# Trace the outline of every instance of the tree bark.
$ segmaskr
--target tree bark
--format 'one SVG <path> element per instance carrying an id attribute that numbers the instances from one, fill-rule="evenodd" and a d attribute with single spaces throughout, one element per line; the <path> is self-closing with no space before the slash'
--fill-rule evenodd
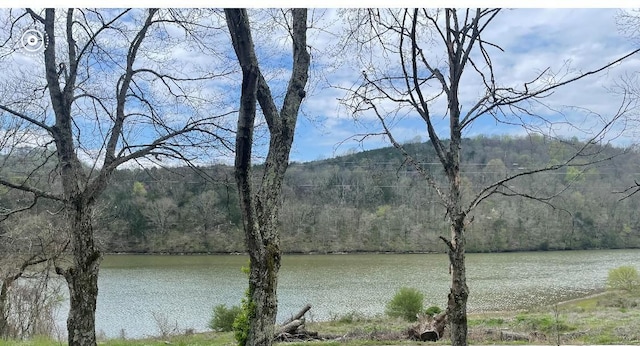
<path id="1" fill-rule="evenodd" d="M 467 303 L 469 292 L 466 282 L 465 252 L 464 225 L 464 218 L 460 217 L 454 221 L 452 228 L 452 249 L 449 250 L 449 255 L 451 266 L 451 278 L 452 282 L 448 299 L 447 313 L 450 326 L 450 336 L 452 344 L 458 346 L 466 346 L 468 330 L 467 325 Z"/>
<path id="2" fill-rule="evenodd" d="M 0 339 L 4 340 L 8 339 L 9 335 L 8 314 L 8 289 L 13 281 L 13 278 L 9 277 L 4 279 L 0 288 Z"/>
<path id="3" fill-rule="evenodd" d="M 464 45 L 459 45 L 451 32 L 447 32 L 450 84 L 448 94 L 448 110 L 450 114 L 450 142 L 445 161 L 443 165 L 448 178 L 450 195 L 447 210 L 451 226 L 451 239 L 448 244 L 451 269 L 451 286 L 448 301 L 447 313 L 450 326 L 450 337 L 453 346 L 468 346 L 467 335 L 468 331 L 467 320 L 467 301 L 469 293 L 466 282 L 465 249 L 466 238 L 464 234 L 465 230 L 466 212 L 463 208 L 463 204 L 461 188 L 460 163 L 462 136 L 462 126 L 460 120 L 461 115 L 459 99 L 459 87 L 462 75 L 466 62 Z M 456 18 L 451 15 L 451 10 L 447 9 L 446 23 L 447 28 L 451 28 L 451 20 Z"/>
<path id="4" fill-rule="evenodd" d="M 103 172 L 105 178 L 88 190 L 86 185 L 89 180 L 76 153 L 73 132 L 73 120 L 71 107 L 75 82 L 75 71 L 71 65 L 72 72 L 66 79 L 65 87 L 61 89 L 56 69 L 57 65 L 55 53 L 55 33 L 54 29 L 55 9 L 47 9 L 44 24 L 50 41 L 44 53 L 47 84 L 55 116 L 55 125 L 49 129 L 55 141 L 60 166 L 60 170 L 67 221 L 69 225 L 73 259 L 73 264 L 65 269 L 57 267 L 55 272 L 64 276 L 69 290 L 70 308 L 67 321 L 68 341 L 69 346 L 96 346 L 95 323 L 95 313 L 98 290 L 98 274 L 101 255 L 94 243 L 94 235 L 91 216 L 92 208 L 97 196 L 104 190 L 110 172 Z M 70 47 L 70 56 L 75 57 L 75 47 Z M 69 9 L 68 14 L 70 21 L 73 11 Z M 70 60 L 75 65 L 75 59 Z"/>
<path id="5" fill-rule="evenodd" d="M 91 215 L 91 207 L 80 203 L 77 209 L 71 211 L 69 216 L 72 220 L 72 242 L 73 264 L 69 269 L 56 268 L 57 273 L 64 276 L 69 290 L 70 306 L 69 315 L 67 320 L 68 342 L 69 346 L 85 346 L 97 344 L 95 330 L 95 314 L 98 291 L 98 283 L 99 267 L 101 260 L 101 253 L 95 246 Z"/>
<path id="6" fill-rule="evenodd" d="M 287 168 L 299 107 L 305 95 L 304 89 L 308 76 L 310 58 L 306 48 L 306 9 L 296 9 L 292 10 L 293 24 L 292 36 L 293 42 L 293 69 L 281 111 L 277 110 L 267 84 L 260 71 L 253 44 L 247 12 L 243 9 L 226 9 L 225 13 L 234 48 L 243 73 L 243 78 L 236 138 L 235 176 L 239 192 L 247 248 L 250 258 L 249 289 L 253 311 L 249 315 L 249 334 L 245 344 L 250 346 L 259 345 L 270 346 L 273 341 L 277 311 L 277 281 L 281 260 L 280 240 L 277 227 L 283 178 Z M 259 192 L 253 194 L 251 182 L 251 152 L 253 140 L 253 127 L 256 111 L 256 102 L 259 102 L 269 128 L 270 142 Z"/>

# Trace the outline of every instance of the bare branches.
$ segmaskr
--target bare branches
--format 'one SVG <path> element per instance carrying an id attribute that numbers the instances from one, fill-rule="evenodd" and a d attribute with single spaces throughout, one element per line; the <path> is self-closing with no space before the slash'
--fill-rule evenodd
<path id="1" fill-rule="evenodd" d="M 631 186 L 628 187 L 621 191 L 614 191 L 614 193 L 621 194 L 625 195 L 623 197 L 618 200 L 621 201 L 631 197 L 637 193 L 640 192 L 640 184 L 637 180 L 633 180 L 635 185 Z"/>
<path id="2" fill-rule="evenodd" d="M 204 91 L 211 82 L 230 73 L 227 67 L 220 70 L 190 67 L 189 71 L 168 64 L 162 57 L 154 61 L 153 49 L 143 47 L 159 41 L 157 35 L 164 35 L 171 25 L 184 28 L 194 26 L 208 29 L 211 25 L 199 23 L 197 14 L 182 14 L 175 11 L 160 14 L 158 9 L 109 11 L 86 9 L 69 9 L 62 12 L 47 8 L 38 13 L 29 9 L 11 20 L 12 27 L 20 27 L 20 20 L 31 19 L 43 25 L 48 41 L 44 54 L 45 72 L 41 79 L 24 73 L 37 92 L 27 94 L 5 88 L 2 93 L 10 95 L 0 102 L 0 110 L 14 123 L 4 122 L 2 126 L 14 126 L 6 129 L 4 143 L 16 142 L 39 135 L 38 130 L 47 131 L 41 135 L 52 137 L 50 141 L 23 142 L 26 146 L 55 144 L 56 150 L 50 153 L 60 165 L 49 175 L 53 178 L 69 167 L 74 166 L 76 171 L 78 192 L 88 196 L 101 190 L 112 170 L 130 160 L 139 160 L 144 157 L 186 160 L 195 158 L 189 153 L 217 146 L 223 151 L 232 151 L 228 134 L 234 133 L 225 119 L 235 111 L 228 109 L 218 111 L 212 108 L 216 99 Z M 41 199 L 68 201 L 69 196 L 43 189 L 38 185 L 31 185 L 28 178 L 20 182 L 14 181 L 2 172 L 0 179 L 6 187 L 23 191 L 33 196 L 28 205 L 12 211 L 14 213 L 28 209 Z M 164 40 L 166 46 L 183 42 Z M 91 171 L 84 172 L 86 163 Z M 6 147 L 4 153 L 11 154 Z M 37 84 L 44 81 L 44 87 Z"/>
<path id="3" fill-rule="evenodd" d="M 492 115 L 497 121 L 516 125 L 529 126 L 527 116 L 546 122 L 549 127 L 554 124 L 529 109 L 528 102 L 537 102 L 544 107 L 542 100 L 556 90 L 567 85 L 603 72 L 640 52 L 639 48 L 593 69 L 565 78 L 549 78 L 550 68 L 546 68 L 530 81 L 523 83 L 521 88 L 503 87 L 498 84 L 488 47 L 503 50 L 496 44 L 483 39 L 483 34 L 499 14 L 501 9 L 482 9 L 464 10 L 446 9 L 434 12 L 425 9 L 401 10 L 399 15 L 389 14 L 385 17 L 369 15 L 369 25 L 387 29 L 378 39 L 381 44 L 377 49 L 386 53 L 396 53 L 399 63 L 398 67 L 391 66 L 363 73 L 363 85 L 349 91 L 349 96 L 344 102 L 356 115 L 373 112 L 392 143 L 398 142 L 388 135 L 391 131 L 386 120 L 386 114 L 381 114 L 380 109 L 372 104 L 382 105 L 390 101 L 397 105 L 397 110 L 408 106 L 424 120 L 431 143 L 440 161 L 447 170 L 451 167 L 453 155 L 457 149 L 445 146 L 434 124 L 434 113 L 439 117 L 449 115 L 450 139 L 459 138 L 467 128 L 484 115 Z M 463 74 L 477 74 L 484 89 L 479 98 L 467 107 L 462 106 L 459 96 Z M 420 34 L 426 32 L 425 20 L 436 34 L 439 46 L 444 49 L 447 63 L 444 68 L 438 66 L 439 60 L 429 60 L 421 46 L 426 41 Z M 608 120 L 603 119 L 602 127 L 587 142 L 599 141 L 613 126 L 612 122 L 617 121 L 629 110 L 629 104 L 623 101 L 619 112 Z M 486 197 L 486 192 L 493 191 L 506 181 L 482 189 L 471 204 L 472 208 Z M 447 101 L 444 111 L 432 110 L 441 96 Z M 584 148 L 562 165 L 548 167 L 543 170 L 564 167 L 580 156 Z M 440 69 L 446 70 L 449 75 L 446 79 Z M 469 109 L 461 114 L 463 108 Z M 498 114 L 505 116 L 498 119 Z"/>
<path id="4" fill-rule="evenodd" d="M 462 122 L 463 127 L 467 126 L 476 119 L 485 114 L 490 112 L 499 107 L 516 105 L 525 101 L 536 98 L 543 98 L 555 90 L 559 88 L 604 71 L 616 65 L 640 52 L 640 48 L 628 53 L 596 69 L 581 73 L 576 76 L 534 90 L 530 86 L 539 82 L 548 70 L 541 72 L 534 80 L 524 84 L 522 90 L 517 90 L 510 88 L 496 88 L 489 91 L 492 96 L 492 101 L 488 106 L 480 107 L 480 102 L 485 102 L 482 100 L 472 107 L 472 111 L 478 111 L 475 113 L 469 112 Z"/>
<path id="5" fill-rule="evenodd" d="M 472 210 L 483 200 L 495 193 L 507 196 L 521 196 L 530 199 L 545 202 L 549 201 L 569 188 L 569 184 L 561 191 L 554 193 L 550 196 L 535 196 L 521 192 L 517 192 L 508 187 L 506 183 L 525 176 L 533 175 L 544 172 L 557 170 L 562 168 L 571 167 L 586 167 L 595 165 L 602 162 L 612 160 L 612 156 L 598 157 L 599 150 L 597 147 L 595 152 L 590 152 L 590 150 L 600 143 L 602 139 L 619 120 L 624 117 L 630 108 L 631 104 L 630 100 L 626 99 L 622 101 L 617 113 L 598 130 L 592 137 L 585 141 L 567 158 L 562 162 L 555 163 L 548 166 L 535 169 L 531 169 L 504 178 L 493 183 L 479 191 L 472 200 L 467 208 L 467 213 Z M 499 190 L 499 188 L 506 188 L 508 192 Z M 585 157 L 589 160 L 584 161 Z"/>
<path id="6" fill-rule="evenodd" d="M 27 121 L 30 123 L 35 125 L 49 132 L 51 131 L 51 127 L 42 122 L 35 119 L 20 112 L 14 110 L 1 104 L 0 105 L 0 109 L 9 113 L 17 117 Z"/>
<path id="7" fill-rule="evenodd" d="M 400 151 L 405 159 L 407 161 L 416 169 L 427 182 L 430 187 L 434 189 L 442 201 L 446 201 L 447 199 L 445 193 L 440 189 L 431 173 L 424 169 L 424 167 L 413 156 L 409 154 L 399 142 L 395 139 L 382 114 L 378 110 L 377 106 L 370 102 L 370 109 L 374 111 L 384 130 L 383 134 L 391 141 L 392 145 Z"/>
<path id="8" fill-rule="evenodd" d="M 133 65 L 136 59 L 137 54 L 141 44 L 151 24 L 153 17 L 157 10 L 151 9 L 148 14 L 143 25 L 137 33 L 128 50 L 126 57 L 126 65 L 125 74 L 120 77 L 116 88 L 117 92 L 117 98 L 116 115 L 112 129 L 111 134 L 106 146 L 105 160 L 105 164 L 108 165 L 115 159 L 114 155 L 118 141 L 121 135 L 125 119 L 125 106 L 127 94 L 134 74 L 134 70 Z"/>

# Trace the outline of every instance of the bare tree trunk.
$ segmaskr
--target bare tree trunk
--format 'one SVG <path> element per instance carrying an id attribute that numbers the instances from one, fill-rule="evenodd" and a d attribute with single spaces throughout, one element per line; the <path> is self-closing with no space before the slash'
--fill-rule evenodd
<path id="1" fill-rule="evenodd" d="M 91 219 L 91 207 L 82 204 L 80 201 L 77 209 L 71 211 L 72 223 L 73 265 L 67 269 L 56 268 L 57 272 L 65 277 L 69 289 L 70 307 L 67 323 L 68 341 L 69 346 L 85 346 L 96 345 L 95 322 L 95 314 L 98 291 L 98 278 L 101 253 L 95 248 L 93 230 Z"/>
<path id="2" fill-rule="evenodd" d="M 243 78 L 236 141 L 235 175 L 239 192 L 247 247 L 250 257 L 249 290 L 253 310 L 249 315 L 249 333 L 246 345 L 253 346 L 257 345 L 266 346 L 271 345 L 273 341 L 277 311 L 277 278 L 281 260 L 280 240 L 277 227 L 283 178 L 288 166 L 289 155 L 293 140 L 299 107 L 305 95 L 304 89 L 308 76 L 310 58 L 306 48 L 306 9 L 296 9 L 292 10 L 293 69 L 281 111 L 277 110 L 267 84 L 260 71 L 253 45 L 247 11 L 240 9 L 226 9 L 225 13 L 234 48 L 243 72 Z M 256 102 L 259 102 L 268 125 L 270 136 L 269 149 L 259 191 L 255 195 L 252 191 L 251 178 L 251 152 L 253 140 L 253 127 L 256 111 Z"/>
<path id="3" fill-rule="evenodd" d="M 450 327 L 450 336 L 452 345 L 463 346 L 467 346 L 467 301 L 469 292 L 466 282 L 465 251 L 464 226 L 464 216 L 453 221 L 452 230 L 452 249 L 449 250 L 449 255 L 451 267 L 451 279 L 452 281 L 448 301 L 447 313 Z"/>
<path id="4" fill-rule="evenodd" d="M 250 269 L 250 288 L 255 308 L 253 317 L 250 321 L 250 331 L 247 345 L 271 345 L 275 331 L 275 327 L 277 311 L 277 278 L 280 265 L 280 254 L 279 247 L 272 243 L 261 251 L 261 258 L 257 260 L 252 258 Z M 252 252 L 256 253 L 255 248 Z"/>
<path id="5" fill-rule="evenodd" d="M 8 339 L 9 335 L 8 315 L 8 311 L 9 307 L 7 303 L 8 301 L 8 289 L 14 279 L 10 278 L 5 278 L 2 282 L 0 289 L 0 339 L 4 340 Z"/>

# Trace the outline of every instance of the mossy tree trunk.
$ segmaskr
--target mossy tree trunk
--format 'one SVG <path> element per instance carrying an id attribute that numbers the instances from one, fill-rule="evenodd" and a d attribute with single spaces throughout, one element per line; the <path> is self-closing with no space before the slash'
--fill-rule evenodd
<path id="1" fill-rule="evenodd" d="M 277 281 L 281 257 L 279 233 L 277 227 L 283 178 L 287 168 L 296 125 L 299 107 L 305 95 L 304 88 L 307 82 L 310 57 L 306 49 L 306 9 L 292 9 L 293 64 L 292 72 L 282 107 L 279 111 L 273 100 L 269 87 L 261 73 L 254 49 L 247 11 L 243 9 L 226 9 L 225 13 L 234 48 L 243 73 L 240 107 L 236 137 L 235 176 L 238 187 L 247 247 L 250 257 L 249 289 L 253 311 L 249 316 L 249 333 L 246 345 L 271 345 L 273 340 L 277 310 Z M 264 172 L 257 192 L 253 192 L 251 180 L 251 156 L 253 140 L 253 127 L 256 114 L 256 101 L 260 104 L 261 109 L 267 122 L 270 138 L 268 154 L 265 163 Z"/>

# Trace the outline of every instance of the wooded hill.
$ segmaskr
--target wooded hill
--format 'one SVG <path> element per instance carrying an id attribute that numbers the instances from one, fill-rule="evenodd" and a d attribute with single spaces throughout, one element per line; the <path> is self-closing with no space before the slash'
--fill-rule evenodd
<path id="1" fill-rule="evenodd" d="M 383 148 L 307 163 L 291 163 L 286 176 L 281 213 L 281 243 L 284 252 L 351 252 L 355 251 L 444 252 L 445 246 L 438 236 L 448 234 L 444 208 L 433 191 L 411 165 L 406 164 L 396 148 Z M 633 185 L 640 174 L 640 153 L 607 146 L 597 148 L 597 158 L 614 157 L 589 166 L 568 167 L 521 177 L 508 183 L 502 192 L 518 191 L 533 196 L 551 196 L 562 191 L 560 195 L 546 202 L 497 194 L 483 201 L 473 213 L 473 220 L 467 231 L 467 247 L 470 252 L 571 249 L 640 248 L 640 217 L 637 213 L 640 195 L 622 199 L 625 195 L 616 192 Z M 189 168 L 117 170 L 98 208 L 97 230 L 100 242 L 105 252 L 244 252 L 244 241 L 232 167 L 221 165 L 203 168 L 198 172 Z M 484 187 L 511 174 L 561 163 L 583 144 L 576 140 L 562 141 L 530 136 L 525 138 L 499 137 L 480 137 L 464 140 L 462 169 L 465 195 L 472 196 Z M 428 143 L 412 143 L 404 147 L 444 184 L 441 166 Z M 3 190 L 0 194 L 0 203 L 6 207 L 16 204 L 16 197 Z M 259 165 L 254 174 L 261 174 Z M 576 162 L 588 162 L 586 157 Z"/>

